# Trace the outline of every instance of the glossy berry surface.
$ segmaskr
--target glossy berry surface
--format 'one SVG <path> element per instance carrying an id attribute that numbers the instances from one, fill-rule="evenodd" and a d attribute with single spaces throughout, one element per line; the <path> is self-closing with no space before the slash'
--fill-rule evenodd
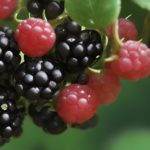
<path id="1" fill-rule="evenodd" d="M 1 79 L 6 78 L 9 74 L 9 76 L 13 74 L 18 66 L 19 66 L 21 58 L 20 57 L 18 47 L 14 39 L 14 33 L 12 29 L 8 27 L 0 27 L 0 77 Z"/>
<path id="2" fill-rule="evenodd" d="M 27 8 L 30 13 L 36 16 L 42 16 L 43 6 L 43 4 L 42 6 L 39 0 L 29 0 L 27 4 Z"/>
<path id="3" fill-rule="evenodd" d="M 0 3 L 0 20 L 3 20 L 7 18 L 11 15 L 15 8 L 17 4 L 17 0 L 1 0 Z"/>
<path id="4" fill-rule="evenodd" d="M 98 96 L 99 102 L 101 105 L 108 104 L 109 104 L 115 101 L 120 92 L 121 88 L 120 82 L 118 76 L 116 76 L 116 74 L 110 69 L 106 69 L 104 73 L 100 74 L 93 73 L 91 72 L 88 73 L 89 79 L 88 86 L 93 89 L 97 96 Z"/>
<path id="5" fill-rule="evenodd" d="M 46 1 L 40 0 L 28 0 L 27 4 L 27 8 L 30 13 L 35 17 L 42 17 L 43 10 L 44 12 L 45 10 L 45 15 L 47 19 L 51 19 L 49 20 L 55 19 L 60 15 L 63 13 L 64 9 L 64 1 L 62 0 L 44 0 Z"/>
<path id="6" fill-rule="evenodd" d="M 57 112 L 51 111 L 51 107 L 47 106 L 42 107 L 38 112 L 36 108 L 37 106 L 31 104 L 29 108 L 29 112 L 30 116 L 35 124 L 39 127 L 41 127 L 46 133 L 53 134 L 59 134 L 63 132 L 67 129 L 67 126 L 65 122 L 58 116 Z"/>
<path id="7" fill-rule="evenodd" d="M 113 61 L 110 63 L 111 67 L 116 74 L 121 77 L 130 80 L 136 80 L 147 77 L 150 73 L 150 49 L 143 43 L 136 41 L 128 41 L 124 43 L 123 44 L 120 50 L 117 54 L 119 58 L 115 61 Z"/>
<path id="8" fill-rule="evenodd" d="M 44 55 L 50 51 L 54 45 L 56 37 L 55 33 L 52 26 L 48 23 L 41 19 L 31 18 L 30 18 L 23 21 L 18 25 L 15 35 L 15 37 L 21 51 L 26 55 L 32 57 L 40 57 Z"/>
<path id="9" fill-rule="evenodd" d="M 46 17 L 49 19 L 51 19 L 51 20 L 56 18 L 61 14 L 63 13 L 64 9 L 64 1 L 59 1 L 61 2 L 57 1 L 53 0 L 54 1 L 49 2 L 47 6 L 45 8 Z"/>
<path id="10" fill-rule="evenodd" d="M 75 123 L 80 124 L 90 119 L 96 112 L 98 108 L 98 99 L 93 90 L 86 85 L 74 84 L 71 85 L 67 87 L 64 87 L 58 96 L 57 100 L 56 109 L 58 113 L 63 120 L 68 123 Z"/>
<path id="11" fill-rule="evenodd" d="M 133 22 L 128 19 L 124 19 L 122 18 L 118 20 L 118 24 L 119 34 L 120 39 L 123 39 L 123 41 L 134 40 L 138 39 L 137 38 L 137 36 L 138 32 L 136 27 Z M 113 37 L 112 32 L 113 32 L 112 30 L 112 26 L 111 26 L 107 28 L 107 35 L 111 38 Z"/>
<path id="12" fill-rule="evenodd" d="M 85 30 L 81 31 L 81 26 L 80 26 L 74 21 L 69 21 L 65 23 L 57 26 L 55 30 L 57 37 L 56 48 L 56 52 L 55 50 L 56 55 L 59 59 L 61 63 L 62 63 L 66 66 L 66 70 L 69 72 L 76 73 L 74 72 L 79 72 L 89 66 L 94 62 L 96 58 L 101 56 L 103 49 L 101 41 L 101 38 L 99 33 L 93 30 Z"/>
<path id="13" fill-rule="evenodd" d="M 48 100 L 52 98 L 55 92 L 57 92 L 57 90 L 59 90 L 61 82 L 62 82 L 64 77 L 63 72 L 60 66 L 58 65 L 50 59 L 37 59 L 33 60 L 29 60 L 23 63 L 18 69 L 15 76 L 16 82 L 16 89 L 19 95 L 27 97 L 29 101 L 44 99 L 42 100 Z"/>
<path id="14" fill-rule="evenodd" d="M 5 141 L 10 140 L 8 139 L 14 136 L 20 132 L 22 128 L 22 124 L 24 117 L 24 106 L 20 106 L 22 107 L 18 108 L 16 102 L 18 99 L 18 97 L 15 91 L 12 87 L 7 88 L 2 86 L 0 86 L 0 124 L 1 122 L 0 131 L 0 135 L 1 139 L 0 141 L 0 145 L 5 144 Z"/>

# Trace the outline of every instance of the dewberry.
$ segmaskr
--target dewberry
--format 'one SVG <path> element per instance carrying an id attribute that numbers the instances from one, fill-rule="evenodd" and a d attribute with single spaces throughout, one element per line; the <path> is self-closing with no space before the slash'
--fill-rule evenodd
<path id="1" fill-rule="evenodd" d="M 90 72 L 88 72 L 88 75 L 89 79 L 88 86 L 93 89 L 97 96 L 98 96 L 99 102 L 101 105 L 108 104 L 109 104 L 115 101 L 120 91 L 121 86 L 120 83 L 118 76 L 109 68 L 106 68 L 105 72 L 101 74 L 94 73 Z"/>
<path id="2" fill-rule="evenodd" d="M 29 0 L 27 4 L 27 8 L 29 12 L 35 16 L 41 16 L 42 15 L 43 7 L 41 3 L 40 4 L 39 0 Z"/>
<path id="3" fill-rule="evenodd" d="M 15 136 L 20 132 L 22 128 L 22 124 L 24 117 L 24 112 L 25 110 L 23 105 L 22 105 L 18 107 L 17 103 L 18 97 L 13 87 L 5 88 L 7 87 L 0 86 L 0 125 L 0 143 L 1 145 L 5 144 L 6 141 L 10 139 L 10 138 Z"/>
<path id="4" fill-rule="evenodd" d="M 55 40 L 56 36 L 52 26 L 48 23 L 42 19 L 30 18 L 21 22 L 18 26 L 15 34 L 16 40 L 18 44 L 20 49 L 25 55 L 33 57 L 40 57 L 46 54 L 50 50 L 51 50 L 55 42 Z"/>
<path id="5" fill-rule="evenodd" d="M 56 104 L 56 109 L 58 113 L 63 120 L 68 123 L 79 124 L 80 124 L 88 120 L 96 113 L 98 106 L 98 99 L 93 90 L 86 85 L 74 84 L 71 85 L 63 88 L 58 96 Z"/>
<path id="6" fill-rule="evenodd" d="M 143 43 L 136 41 L 128 41 L 124 43 L 123 44 L 120 50 L 115 54 L 119 56 L 118 60 L 113 61 L 110 63 L 111 67 L 113 70 L 117 75 L 129 80 L 136 80 L 147 77 L 150 73 L 150 49 Z"/>
<path id="7" fill-rule="evenodd" d="M 52 20 L 52 19 L 56 19 L 57 17 L 63 13 L 64 9 L 64 1 L 62 0 L 49 0 L 51 1 L 47 0 L 29 0 L 27 4 L 27 8 L 30 13 L 35 17 L 42 17 L 42 14 L 45 9 L 45 14 L 46 18 Z"/>
<path id="8" fill-rule="evenodd" d="M 44 59 L 33 59 L 26 61 L 22 64 L 20 66 L 17 71 L 15 76 L 16 82 L 16 89 L 19 95 L 22 96 L 20 95 L 27 97 L 29 101 L 43 99 L 48 100 L 52 98 L 55 92 L 57 92 L 59 89 L 64 77 L 64 74 L 60 66 L 58 65 L 49 58 L 50 59 L 46 59 L 42 58 Z"/>
<path id="9" fill-rule="evenodd" d="M 45 11 L 47 19 L 51 19 L 51 20 L 56 18 L 61 14 L 63 13 L 64 9 L 64 1 L 59 1 L 61 2 L 57 1 L 51 1 L 51 3 L 50 1 L 46 7 L 45 6 Z"/>
<path id="10" fill-rule="evenodd" d="M 1 0 L 0 3 L 0 20 L 6 19 L 7 18 L 11 15 L 15 8 L 17 4 L 17 0 Z"/>
<path id="11" fill-rule="evenodd" d="M 74 21 L 69 21 L 65 23 L 58 25 L 55 30 L 57 37 L 56 48 L 55 53 L 61 63 L 63 63 L 66 68 L 67 71 L 72 73 L 79 72 L 92 64 L 96 58 L 100 57 L 102 53 L 103 49 L 100 35 L 99 34 L 99 33 L 93 30 L 85 30 L 81 31 L 81 26 L 80 26 Z"/>
<path id="12" fill-rule="evenodd" d="M 42 107 L 38 112 L 37 107 L 38 106 L 36 106 L 32 104 L 31 104 L 29 108 L 29 113 L 32 119 L 35 124 L 43 129 L 46 133 L 53 134 L 59 134 L 63 132 L 67 129 L 67 126 L 65 122 L 58 116 L 57 112 L 51 111 L 51 107 L 47 106 Z"/>
<path id="13" fill-rule="evenodd" d="M 118 24 L 119 34 L 120 39 L 123 39 L 123 41 L 134 40 L 138 39 L 137 38 L 137 36 L 138 32 L 136 27 L 134 23 L 128 19 L 124 19 L 122 18 L 118 20 Z M 112 29 L 112 25 L 108 27 L 107 30 L 107 34 L 111 39 L 113 36 Z"/>
<path id="14" fill-rule="evenodd" d="M 1 80 L 3 78 L 9 78 L 6 76 L 10 75 L 9 76 L 13 74 L 20 63 L 21 58 L 20 57 L 18 48 L 16 43 L 14 39 L 14 34 L 13 30 L 8 27 L 0 27 L 0 76 Z"/>

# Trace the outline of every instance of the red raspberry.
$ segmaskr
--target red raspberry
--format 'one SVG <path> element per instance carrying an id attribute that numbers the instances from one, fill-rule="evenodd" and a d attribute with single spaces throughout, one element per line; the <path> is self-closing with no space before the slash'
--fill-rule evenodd
<path id="1" fill-rule="evenodd" d="M 126 41 L 122 46 L 120 50 L 117 54 L 119 57 L 119 59 L 115 61 L 110 62 L 110 64 L 112 68 L 117 75 L 129 80 L 137 80 L 146 77 L 150 74 L 150 49 L 143 43 L 136 41 Z"/>
<path id="2" fill-rule="evenodd" d="M 105 104 L 109 104 L 113 102 L 114 102 L 118 95 L 120 91 L 121 87 L 119 79 L 113 72 L 111 69 L 105 69 L 107 70 L 103 73 L 105 74 L 98 74 L 90 72 L 88 73 L 89 79 L 89 80 L 88 84 L 90 88 L 94 90 L 94 91 L 97 95 L 99 99 L 99 103 L 104 105 Z"/>
<path id="3" fill-rule="evenodd" d="M 7 19 L 5 18 L 9 17 L 15 8 L 17 4 L 17 0 L 0 0 L 0 20 Z"/>
<path id="4" fill-rule="evenodd" d="M 50 24 L 45 21 L 41 19 L 34 18 L 30 18 L 28 19 L 23 21 L 19 24 L 15 34 L 16 40 L 17 41 L 21 51 L 26 55 L 28 56 L 35 57 L 40 57 L 47 53 L 53 46 L 55 42 L 56 38 L 56 36 L 54 30 Z"/>
<path id="5" fill-rule="evenodd" d="M 63 88 L 58 97 L 57 102 L 56 109 L 58 113 L 65 122 L 70 123 L 75 123 L 79 124 L 84 122 L 90 119 L 96 112 L 98 108 L 98 99 L 93 90 L 86 85 L 74 84 L 70 85 L 70 86 Z"/>
<path id="6" fill-rule="evenodd" d="M 132 40 L 136 40 L 137 38 L 137 30 L 135 25 L 130 20 L 121 18 L 121 19 L 118 20 L 119 35 L 120 39 L 124 39 L 124 41 Z M 111 39 L 113 35 L 112 30 L 112 25 L 108 27 L 106 32 L 107 32 L 108 35 Z"/>

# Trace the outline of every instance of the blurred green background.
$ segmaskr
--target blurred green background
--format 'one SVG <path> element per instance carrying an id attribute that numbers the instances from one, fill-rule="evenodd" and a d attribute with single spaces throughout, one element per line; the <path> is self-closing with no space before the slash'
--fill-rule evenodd
<path id="1" fill-rule="evenodd" d="M 100 121 L 97 127 L 85 131 L 70 129 L 63 134 L 55 136 L 53 135 L 48 135 L 34 125 L 28 117 L 25 121 L 23 136 L 18 139 L 12 139 L 10 143 L 1 148 L 1 150 L 55 150 L 93 150 L 91 149 L 100 150 L 150 150 L 150 88 L 150 76 L 149 78 L 136 82 L 122 81 L 122 90 L 117 100 L 114 104 L 107 106 L 100 107 L 99 111 Z M 141 33 L 143 24 L 147 11 L 141 9 L 129 0 L 124 0 L 122 3 L 122 9 L 120 17 L 126 17 L 131 14 L 130 19 L 134 21 L 136 24 L 140 33 Z M 12 22 L 7 22 L 11 25 L 12 25 Z M 1 22 L 0 24 L 5 24 Z"/>

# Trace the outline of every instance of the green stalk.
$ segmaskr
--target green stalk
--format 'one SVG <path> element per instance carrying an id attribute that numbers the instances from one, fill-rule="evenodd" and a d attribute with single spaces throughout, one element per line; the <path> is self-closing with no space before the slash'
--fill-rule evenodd
<path id="1" fill-rule="evenodd" d="M 119 33 L 118 30 L 119 32 L 118 25 L 118 21 L 116 20 L 113 25 L 113 41 L 114 47 L 115 49 L 113 50 L 120 50 L 121 46 L 122 46 L 122 42 L 119 37 Z"/>

